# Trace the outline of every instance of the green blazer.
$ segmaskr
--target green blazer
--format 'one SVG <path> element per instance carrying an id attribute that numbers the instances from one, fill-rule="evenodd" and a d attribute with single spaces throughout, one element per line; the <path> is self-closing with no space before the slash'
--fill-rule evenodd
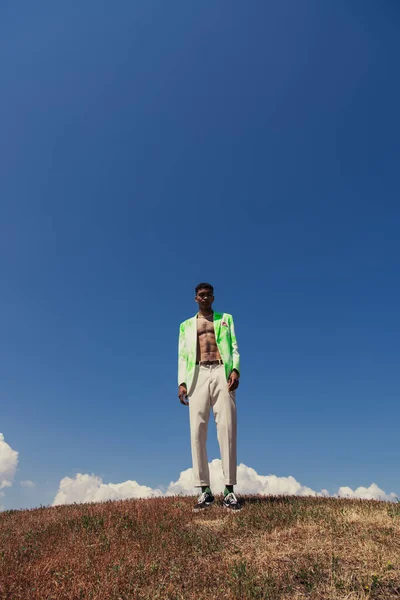
<path id="1" fill-rule="evenodd" d="M 179 333 L 178 364 L 178 385 L 186 383 L 188 395 L 192 392 L 192 387 L 196 365 L 197 343 L 197 315 L 181 323 Z M 227 381 L 233 369 L 236 369 L 240 374 L 240 358 L 232 315 L 225 313 L 220 313 L 214 312 L 214 323 L 215 337 L 218 349 L 224 364 Z"/>

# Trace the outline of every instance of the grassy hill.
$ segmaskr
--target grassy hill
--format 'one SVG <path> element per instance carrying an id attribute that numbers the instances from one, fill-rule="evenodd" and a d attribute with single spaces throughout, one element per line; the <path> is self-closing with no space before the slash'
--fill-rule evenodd
<path id="1" fill-rule="evenodd" d="M 237 599 L 291 599 L 309 598 L 337 600 L 400 598 L 400 505 L 375 501 L 280 496 L 276 497 L 244 497 L 245 507 L 239 514 L 228 514 L 221 506 L 214 506 L 205 515 L 190 512 L 195 498 L 177 497 L 82 504 L 13 511 L 0 512 L 0 600 L 98 600 L 159 599 L 182 600 Z"/>

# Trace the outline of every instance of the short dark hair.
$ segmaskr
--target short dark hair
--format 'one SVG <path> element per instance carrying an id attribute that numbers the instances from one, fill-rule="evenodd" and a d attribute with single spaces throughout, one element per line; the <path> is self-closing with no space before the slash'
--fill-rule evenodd
<path id="1" fill-rule="evenodd" d="M 196 295 L 197 295 L 199 290 L 202 289 L 210 290 L 213 295 L 214 290 L 212 285 L 208 283 L 203 283 L 205 282 L 198 284 L 195 289 Z"/>

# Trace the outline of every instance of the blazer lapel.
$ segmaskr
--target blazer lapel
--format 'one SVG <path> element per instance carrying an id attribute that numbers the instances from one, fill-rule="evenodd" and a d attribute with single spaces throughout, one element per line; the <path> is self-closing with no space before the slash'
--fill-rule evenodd
<path id="1" fill-rule="evenodd" d="M 194 316 L 194 317 L 190 319 L 190 327 L 188 332 L 187 333 L 187 342 L 188 348 L 190 348 L 192 352 L 192 355 L 196 356 L 197 350 L 197 315 Z"/>
<path id="2" fill-rule="evenodd" d="M 218 343 L 220 335 L 220 331 L 222 318 L 222 313 L 219 313 L 215 312 L 214 315 L 214 329 L 216 342 Z"/>

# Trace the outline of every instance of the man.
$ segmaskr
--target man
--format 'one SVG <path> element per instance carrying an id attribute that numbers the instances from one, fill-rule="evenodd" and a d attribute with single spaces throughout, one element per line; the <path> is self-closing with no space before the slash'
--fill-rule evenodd
<path id="1" fill-rule="evenodd" d="M 240 510 L 241 506 L 234 493 L 233 487 L 236 483 L 237 460 L 236 451 L 236 435 L 237 431 L 236 410 L 236 390 L 239 384 L 240 370 L 240 359 L 233 321 L 231 314 L 214 312 L 212 306 L 214 299 L 212 286 L 207 283 L 201 283 L 196 288 L 195 300 L 199 309 L 198 314 L 180 324 L 179 341 L 178 374 L 178 396 L 182 404 L 189 407 L 192 460 L 196 488 L 201 486 L 201 493 L 193 510 L 197 512 L 210 507 L 215 500 L 211 490 L 206 445 L 209 414 L 212 407 L 217 427 L 217 433 L 225 482 L 223 506 L 230 511 Z"/>

